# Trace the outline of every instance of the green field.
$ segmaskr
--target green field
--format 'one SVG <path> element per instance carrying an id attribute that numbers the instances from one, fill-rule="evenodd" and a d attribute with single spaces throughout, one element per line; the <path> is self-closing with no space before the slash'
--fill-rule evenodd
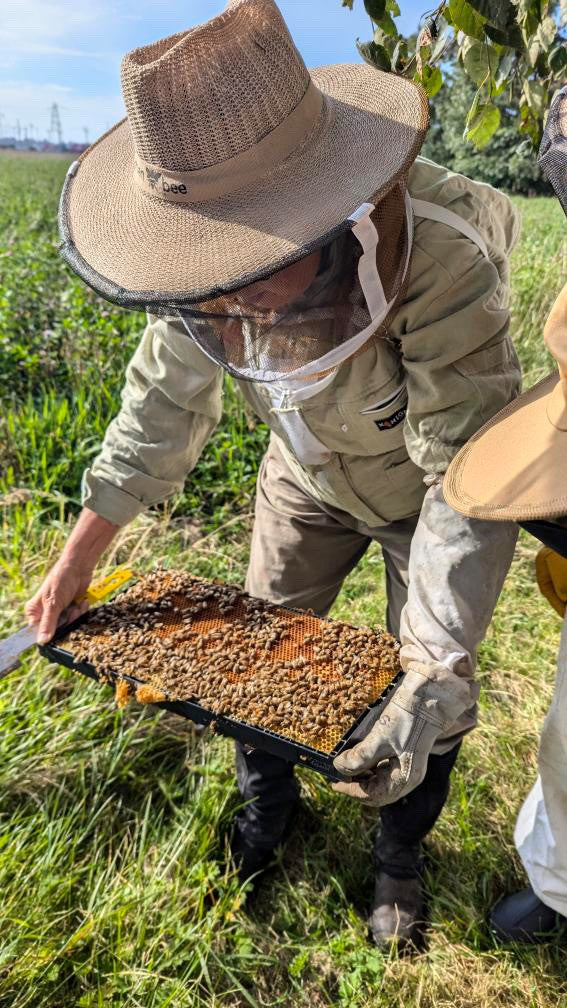
<path id="1" fill-rule="evenodd" d="M 431 839 L 428 878 L 430 929 L 427 949 L 415 959 L 384 958 L 367 941 L 364 915 L 372 884 L 371 843 L 375 814 L 331 792 L 322 779 L 305 771 L 300 776 L 306 808 L 287 848 L 249 907 L 223 860 L 225 830 L 238 803 L 229 741 L 197 735 L 186 721 L 145 708 L 116 712 L 110 693 L 32 655 L 1 687 L 0 776 L 0 1006 L 15 1008 L 210 1008 L 284 1006 L 318 1008 L 550 1008 L 567 1004 L 567 969 L 564 946 L 502 950 L 495 945 L 486 926 L 486 910 L 502 893 L 525 882 L 511 839 L 516 812 L 533 779 L 539 729 L 551 695 L 560 622 L 535 591 L 532 569 L 535 546 L 527 536 L 522 539 L 480 661 L 482 724 L 464 744 L 448 805 Z M 71 275 L 57 259 L 56 204 L 65 169 L 61 159 L 0 157 L 0 634 L 22 623 L 22 606 L 58 552 L 77 507 L 80 475 L 117 407 L 124 367 L 141 331 L 144 318 L 109 307 Z M 107 568 L 126 560 L 142 571 L 159 561 L 240 583 L 245 575 L 255 470 L 266 436 L 229 384 L 226 415 L 182 496 L 125 528 L 106 560 Z M 524 234 L 513 258 L 514 330 L 529 383 L 550 368 L 540 336 L 546 313 L 566 273 L 565 218 L 552 199 L 518 199 L 524 218 Z M 380 550 L 374 547 L 343 589 L 334 613 L 355 622 L 383 622 L 384 589 Z"/>

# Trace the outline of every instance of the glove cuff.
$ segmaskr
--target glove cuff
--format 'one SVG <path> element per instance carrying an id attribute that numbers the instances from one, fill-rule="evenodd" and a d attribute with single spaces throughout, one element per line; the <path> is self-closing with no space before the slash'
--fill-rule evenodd
<path id="1" fill-rule="evenodd" d="M 393 703 L 415 716 L 419 716 L 432 725 L 438 728 L 440 732 L 451 727 L 465 710 L 469 709 L 478 700 L 479 686 L 473 681 L 463 679 L 442 663 L 434 662 L 427 664 L 412 661 L 392 699 Z"/>

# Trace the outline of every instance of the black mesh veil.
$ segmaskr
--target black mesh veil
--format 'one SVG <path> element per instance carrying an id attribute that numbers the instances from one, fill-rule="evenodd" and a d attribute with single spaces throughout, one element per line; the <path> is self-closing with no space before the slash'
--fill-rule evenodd
<path id="1" fill-rule="evenodd" d="M 230 295 L 223 295 L 197 305 L 180 308 L 179 312 L 188 333 L 207 355 L 236 378 L 255 381 L 275 381 L 322 357 L 368 324 L 369 320 L 365 305 L 357 303 L 355 278 L 360 246 L 352 234 L 347 233 L 334 240 L 331 244 L 313 253 L 304 267 L 317 270 L 306 289 L 290 302 L 286 288 L 289 271 L 285 270 Z M 301 283 L 301 265 L 291 267 Z"/>
<path id="2" fill-rule="evenodd" d="M 330 366 L 327 361 L 340 354 L 340 348 L 368 329 L 367 343 L 379 323 L 374 328 L 358 277 L 362 248 L 348 221 L 348 226 L 332 241 L 292 266 L 236 291 L 193 305 L 178 306 L 177 311 L 188 334 L 209 357 L 238 379 L 259 382 L 275 382 L 295 377 L 295 373 L 311 369 L 310 377 L 314 377 L 312 366 L 321 361 L 321 374 Z M 386 304 L 391 305 L 401 290 L 407 266 L 411 237 L 406 219 L 405 181 L 396 185 L 387 197 L 378 203 L 370 216 L 380 239 L 376 248 L 376 265 Z"/>
<path id="3" fill-rule="evenodd" d="M 556 93 L 549 111 L 546 125 L 538 153 L 538 162 L 553 188 L 567 216 L 567 84 Z"/>

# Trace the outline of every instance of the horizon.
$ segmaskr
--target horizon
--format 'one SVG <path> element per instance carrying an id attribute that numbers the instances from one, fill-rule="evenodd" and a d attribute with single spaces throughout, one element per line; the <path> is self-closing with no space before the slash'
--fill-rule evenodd
<path id="1" fill-rule="evenodd" d="M 190 5 L 171 0 L 156 7 L 147 0 L 140 0 L 134 13 L 124 0 L 111 4 L 110 0 L 31 0 L 24 7 L 19 0 L 4 0 L 4 16 L 0 31 L 0 46 L 3 56 L 0 72 L 0 137 L 13 136 L 17 120 L 22 130 L 35 126 L 34 140 L 47 139 L 52 104 L 58 104 L 64 143 L 83 143 L 88 129 L 88 142 L 92 142 L 125 115 L 120 90 L 120 61 L 126 52 L 210 19 L 225 9 L 223 0 L 196 0 Z M 278 5 L 307 66 L 344 62 L 362 62 L 355 45 L 357 37 L 366 41 L 371 37 L 370 22 L 362 0 L 354 0 L 353 11 L 341 6 L 340 0 L 316 0 L 307 7 L 299 0 L 282 0 Z M 405 34 L 415 31 L 421 17 L 428 11 L 426 1 L 407 0 L 395 22 Z"/>

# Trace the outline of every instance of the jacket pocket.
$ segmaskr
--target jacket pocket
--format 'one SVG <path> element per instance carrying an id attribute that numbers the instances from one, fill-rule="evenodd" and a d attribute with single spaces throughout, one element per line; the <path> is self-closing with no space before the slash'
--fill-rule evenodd
<path id="1" fill-rule="evenodd" d="M 365 416 L 370 416 L 381 415 L 384 411 L 388 411 L 389 408 L 396 408 L 404 397 L 407 402 L 407 393 L 405 381 L 395 389 L 394 392 L 385 397 L 381 397 L 379 401 L 360 410 L 360 415 Z"/>
<path id="2" fill-rule="evenodd" d="M 521 387 L 521 367 L 511 339 L 507 336 L 490 346 L 476 351 L 455 362 L 453 366 L 460 375 L 470 380 L 474 387 L 479 404 L 481 417 L 485 423 L 519 394 Z"/>
<path id="3" fill-rule="evenodd" d="M 392 489 L 392 499 L 396 501 L 396 510 L 405 512 L 398 517 L 407 517 L 419 513 L 427 488 L 423 481 L 425 472 L 408 457 L 406 447 L 401 451 L 393 452 L 387 462 L 385 474 Z"/>
<path id="4" fill-rule="evenodd" d="M 516 355 L 509 337 L 504 337 L 497 342 L 486 348 L 482 348 L 456 361 L 454 366 L 462 375 L 475 375 L 495 370 L 504 371 Z"/>
<path id="5" fill-rule="evenodd" d="M 350 401 L 339 403 L 337 407 L 338 415 L 338 426 L 344 439 L 337 450 L 350 455 L 367 456 L 383 456 L 394 450 L 404 447 L 404 425 L 407 409 L 408 395 L 403 372 L 398 372 L 389 379 L 380 390 L 361 395 Z"/>
<path id="6" fill-rule="evenodd" d="M 407 518 L 419 513 L 426 490 L 423 480 L 424 473 L 407 455 L 407 450 L 404 446 L 374 460 L 361 457 L 343 456 L 342 465 L 354 493 L 362 503 L 387 523 Z"/>

